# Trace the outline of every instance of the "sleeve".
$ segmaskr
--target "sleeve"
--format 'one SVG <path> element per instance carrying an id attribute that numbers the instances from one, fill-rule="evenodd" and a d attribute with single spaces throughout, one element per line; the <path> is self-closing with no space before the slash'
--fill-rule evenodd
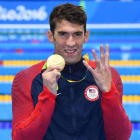
<path id="1" fill-rule="evenodd" d="M 108 92 L 102 92 L 102 96 L 101 105 L 103 113 L 104 125 L 106 139 L 109 140 L 115 139 L 116 140 L 128 140 L 131 134 L 132 128 L 131 123 L 127 115 L 126 114 L 122 104 L 123 87 L 122 82 L 120 76 L 116 69 L 115 69 L 111 67 L 112 77 L 112 81 L 111 90 Z"/>
<path id="2" fill-rule="evenodd" d="M 43 139 L 44 136 L 48 128 L 54 109 L 55 105 L 55 100 L 56 96 L 51 93 L 44 85 L 43 90 L 38 97 L 38 102 L 35 108 L 34 107 L 33 102 L 30 91 L 31 82 L 30 77 L 26 77 L 28 76 L 22 71 L 15 76 L 12 86 L 12 111 L 13 115 L 12 124 L 12 139 L 15 140 L 39 140 Z"/>

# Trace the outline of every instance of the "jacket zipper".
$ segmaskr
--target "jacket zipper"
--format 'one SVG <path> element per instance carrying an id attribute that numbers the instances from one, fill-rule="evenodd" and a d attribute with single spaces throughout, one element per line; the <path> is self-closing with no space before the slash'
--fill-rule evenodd
<path id="1" fill-rule="evenodd" d="M 72 119 L 74 131 L 74 135 L 73 139 L 76 135 L 76 123 L 75 116 L 75 112 L 74 99 L 74 94 L 72 85 L 71 83 L 71 87 L 70 92 L 72 96 L 71 95 L 72 99 L 72 114 L 73 112 L 72 116 L 73 118 Z M 72 71 L 71 68 L 71 64 L 69 67 L 69 72 L 71 76 Z"/>

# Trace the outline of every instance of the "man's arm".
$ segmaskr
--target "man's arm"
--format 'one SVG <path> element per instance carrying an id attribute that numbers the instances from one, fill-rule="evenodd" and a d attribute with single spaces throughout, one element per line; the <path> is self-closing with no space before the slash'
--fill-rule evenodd
<path id="1" fill-rule="evenodd" d="M 124 107 L 123 109 L 122 103 L 123 87 L 122 82 L 120 78 L 120 76 L 116 69 L 115 69 L 111 67 L 112 79 L 111 90 L 108 92 L 102 92 L 102 96 L 101 105 L 103 113 L 104 124 L 105 132 L 106 139 L 109 140 L 113 139 L 120 140 L 128 140 L 131 134 L 132 129 L 131 127 L 131 123 L 128 117 L 125 112 Z"/>
<path id="2" fill-rule="evenodd" d="M 128 140 L 130 136 L 131 132 L 131 124 L 126 114 L 122 105 L 122 91 L 123 93 L 122 83 L 120 77 L 118 73 L 115 69 L 111 68 L 110 69 L 109 58 L 109 47 L 107 44 L 105 48 L 105 54 L 104 52 L 104 48 L 102 44 L 100 47 L 100 61 L 94 49 L 93 51 L 92 51 L 95 62 L 95 69 L 94 69 L 88 64 L 84 61 L 83 62 L 84 64 L 87 68 L 92 74 L 95 80 L 95 81 L 102 93 L 101 106 L 103 111 L 103 115 L 105 131 L 105 135 L 108 140 L 113 140 L 111 139 L 120 140 Z"/>
<path id="3" fill-rule="evenodd" d="M 12 110 L 13 114 L 12 125 L 12 139 L 15 140 L 39 140 L 43 139 L 44 136 L 48 128 L 54 109 L 55 105 L 55 100 L 56 96 L 51 93 L 44 85 L 43 88 L 43 92 L 41 93 L 40 94 L 38 98 L 38 102 L 35 108 L 34 107 L 33 102 L 30 91 L 31 89 L 31 77 L 28 77 L 30 74 L 31 76 L 33 71 L 27 76 L 25 72 L 24 71 L 20 71 L 15 77 L 12 87 Z"/>

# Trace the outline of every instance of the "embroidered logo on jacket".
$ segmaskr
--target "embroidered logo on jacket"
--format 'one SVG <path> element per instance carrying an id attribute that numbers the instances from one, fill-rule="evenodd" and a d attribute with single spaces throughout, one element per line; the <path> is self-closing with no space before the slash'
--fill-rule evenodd
<path id="1" fill-rule="evenodd" d="M 92 85 L 88 87 L 87 87 L 84 93 L 86 99 L 90 101 L 95 101 L 99 99 L 99 91 L 97 86 L 93 85 Z"/>

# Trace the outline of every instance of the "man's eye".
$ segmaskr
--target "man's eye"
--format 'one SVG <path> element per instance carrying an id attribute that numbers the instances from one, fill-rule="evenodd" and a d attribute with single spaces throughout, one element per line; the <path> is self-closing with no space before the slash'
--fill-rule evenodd
<path id="1" fill-rule="evenodd" d="M 81 33 L 75 33 L 75 36 L 81 36 L 83 34 Z"/>
<path id="2" fill-rule="evenodd" d="M 64 32 L 60 32 L 59 35 L 61 36 L 65 36 L 67 34 Z"/>

